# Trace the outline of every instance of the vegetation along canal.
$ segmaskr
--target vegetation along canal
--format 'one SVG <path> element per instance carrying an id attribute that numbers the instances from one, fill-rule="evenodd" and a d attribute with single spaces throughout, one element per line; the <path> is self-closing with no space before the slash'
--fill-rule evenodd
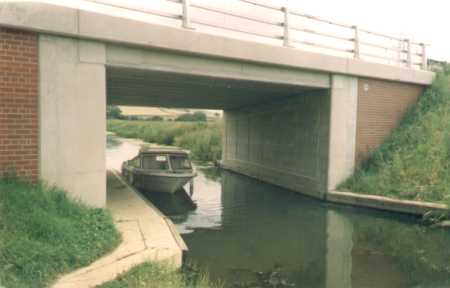
<path id="1" fill-rule="evenodd" d="M 236 174 L 198 165 L 199 176 L 195 178 L 193 202 L 189 202 L 187 197 L 154 194 L 148 195 L 149 199 L 173 220 L 189 248 L 186 261 L 198 265 L 199 269 L 206 271 L 212 280 L 219 280 L 227 287 L 313 287 L 323 288 L 358 287 L 390 288 L 411 287 L 450 287 L 450 231 L 431 228 L 420 224 L 418 220 L 412 217 L 331 205 L 310 199 L 295 193 Z M 140 147 L 140 142 L 108 136 L 108 168 L 118 169 L 121 163 L 136 155 Z"/>

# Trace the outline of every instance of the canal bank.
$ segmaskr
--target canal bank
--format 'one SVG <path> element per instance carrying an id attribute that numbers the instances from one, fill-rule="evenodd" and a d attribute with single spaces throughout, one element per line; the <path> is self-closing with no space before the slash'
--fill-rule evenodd
<path id="1" fill-rule="evenodd" d="M 129 270 L 135 266 L 149 261 L 171 266 L 175 268 L 181 267 L 183 253 L 188 249 L 169 219 L 164 216 L 159 210 L 132 188 L 125 183 L 115 171 L 109 171 L 107 177 L 107 207 L 112 215 L 115 226 L 122 236 L 122 243 L 111 253 L 88 266 L 80 269 L 62 277 L 52 286 L 56 288 L 72 288 L 94 287 L 114 279 L 119 275 Z"/>

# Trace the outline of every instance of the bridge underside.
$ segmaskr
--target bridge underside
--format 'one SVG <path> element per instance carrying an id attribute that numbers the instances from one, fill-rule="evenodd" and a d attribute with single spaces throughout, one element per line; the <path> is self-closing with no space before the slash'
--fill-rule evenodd
<path id="1" fill-rule="evenodd" d="M 287 97 L 303 94 L 320 88 L 257 81 L 245 80 L 168 72 L 161 71 L 112 67 L 106 67 L 107 103 L 112 105 L 145 106 L 189 108 L 230 110 L 264 103 L 277 101 Z"/>
<path id="2" fill-rule="evenodd" d="M 225 122 L 223 149 L 223 164 L 225 168 L 322 199 L 329 186 L 336 182 L 329 174 L 330 140 L 334 133 L 329 133 L 333 115 L 332 97 L 345 96 L 348 104 L 355 100 L 356 78 L 248 63 L 159 52 L 52 36 L 40 35 L 39 39 L 40 53 L 41 150 L 40 175 L 48 181 L 63 187 L 76 197 L 96 206 L 102 206 L 105 202 L 105 103 L 122 105 L 223 109 Z M 342 105 L 336 116 L 344 128 L 336 128 L 337 132 L 348 128 L 345 123 L 348 118 L 354 122 L 354 105 Z M 354 133 L 345 131 L 343 142 L 354 139 Z M 349 154 L 341 156 L 353 158 L 346 165 L 353 166 L 354 151 L 352 147 Z M 343 82 L 334 87 L 332 83 L 341 78 Z M 339 136 L 333 141 L 339 141 L 343 137 Z M 348 106 L 353 110 L 348 114 Z M 338 171 L 349 169 L 334 169 Z"/>

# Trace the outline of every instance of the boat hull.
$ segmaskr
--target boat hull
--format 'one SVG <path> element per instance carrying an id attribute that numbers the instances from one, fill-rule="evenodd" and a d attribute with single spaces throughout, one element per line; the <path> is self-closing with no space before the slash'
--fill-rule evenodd
<path id="1" fill-rule="evenodd" d="M 141 189 L 149 192 L 174 193 L 179 190 L 192 179 L 197 175 L 194 173 L 188 173 L 184 174 L 139 174 L 135 175 L 135 181 L 134 185 Z"/>

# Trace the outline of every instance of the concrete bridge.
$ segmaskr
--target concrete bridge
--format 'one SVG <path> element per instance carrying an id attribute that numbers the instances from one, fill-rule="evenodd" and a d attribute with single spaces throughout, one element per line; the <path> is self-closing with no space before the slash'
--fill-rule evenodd
<path id="1" fill-rule="evenodd" d="M 296 49 L 290 40 L 288 9 L 280 9 L 284 14 L 283 35 L 280 46 L 203 32 L 199 29 L 182 29 L 89 10 L 38 3 L 3 1 L 0 7 L 0 173 L 15 170 L 18 175 L 33 180 L 40 178 L 64 188 L 73 196 L 93 206 L 104 206 L 106 199 L 105 136 L 106 104 L 125 105 L 223 109 L 225 121 L 223 165 L 227 168 L 249 176 L 322 199 L 326 198 L 326 193 L 351 174 L 358 162 L 377 146 L 398 122 L 403 113 L 432 81 L 433 73 L 426 70 L 425 44 L 422 52 L 416 54 L 411 41 L 400 41 L 410 46 L 398 50 L 398 64 L 381 63 L 364 59 L 357 27 L 349 57 Z M 189 2 L 183 1 L 182 23 L 189 27 L 186 6 Z M 419 64 L 413 61 L 419 56 Z"/>

